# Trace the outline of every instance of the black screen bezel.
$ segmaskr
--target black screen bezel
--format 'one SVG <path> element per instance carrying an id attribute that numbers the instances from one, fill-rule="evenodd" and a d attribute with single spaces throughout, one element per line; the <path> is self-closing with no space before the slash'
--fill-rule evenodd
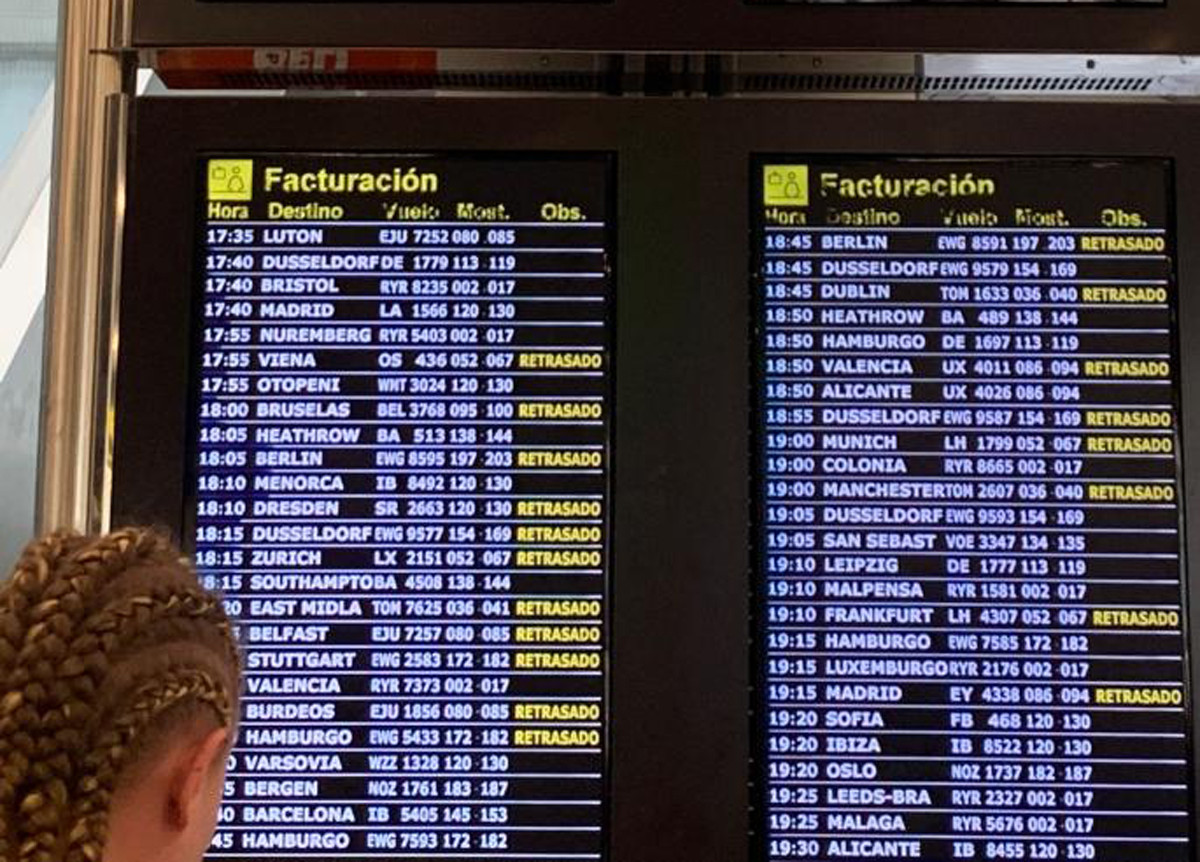
<path id="1" fill-rule="evenodd" d="M 290 151 L 206 151 L 195 154 L 194 173 L 194 243 L 189 282 L 191 286 L 189 357 L 198 357 L 203 350 L 203 308 L 206 293 L 199 286 L 203 278 L 206 245 L 203 236 L 207 160 L 214 158 L 264 158 L 274 155 L 298 155 L 333 159 L 342 156 L 406 159 L 419 167 L 424 160 L 471 161 L 508 163 L 554 161 L 600 166 L 604 175 L 603 197 L 605 210 L 604 242 L 607 295 L 604 300 L 605 408 L 605 440 L 604 447 L 605 479 L 603 560 L 604 564 L 601 644 L 604 658 L 602 750 L 603 776 L 601 780 L 601 862 L 611 859 L 608 849 L 609 785 L 611 774 L 611 747 L 609 742 L 611 646 L 613 641 L 611 599 L 614 579 L 611 564 L 613 543 L 612 516 L 615 509 L 613 476 L 616 448 L 613 437 L 613 396 L 615 388 L 614 329 L 616 294 L 615 276 L 617 219 L 615 188 L 617 165 L 614 153 L 581 151 L 563 152 L 460 150 L 386 152 L 365 150 L 335 152 L 294 149 Z M 185 428 L 185 466 L 179 536 L 183 547 L 194 552 L 194 544 L 200 445 L 198 438 L 198 423 L 188 423 Z M 189 362 L 187 416 L 197 417 L 202 399 L 201 382 L 204 373 L 199 363 Z"/>
<path id="2" fill-rule="evenodd" d="M 134 107 L 124 254 L 113 486 L 113 523 L 152 522 L 180 531 L 186 390 L 189 274 L 180 269 L 192 255 L 195 157 L 205 150 L 576 150 L 616 152 L 618 167 L 614 436 L 621 454 L 613 469 L 612 630 L 610 657 L 610 858 L 744 862 L 750 859 L 750 467 L 750 216 L 746 186 L 750 156 L 757 152 L 946 156 L 1143 156 L 1175 159 L 1182 417 L 1187 535 L 1200 529 L 1200 488 L 1185 453 L 1200 445 L 1200 349 L 1189 348 L 1188 333 L 1200 329 L 1200 297 L 1186 290 L 1200 269 L 1200 109 L 1181 105 L 1156 105 L 621 100 L 554 98 L 325 100 L 318 98 L 212 100 L 168 97 L 138 99 Z M 1188 618 L 1195 632 L 1200 611 L 1192 606 Z"/>
<path id="3" fill-rule="evenodd" d="M 653 356 L 655 340 L 644 333 L 662 319 L 678 319 L 681 333 L 714 328 L 712 310 L 694 312 L 689 290 L 673 295 L 629 288 L 628 274 L 661 268 L 653 282 L 669 284 L 669 271 L 655 262 L 661 237 L 635 237 L 628 224 L 634 217 L 667 223 L 678 202 L 649 192 L 673 160 L 631 127 L 615 128 L 599 117 L 583 132 L 562 125 L 552 105 L 504 100 L 478 105 L 393 101 L 348 104 L 314 100 L 207 102 L 166 98 L 140 100 L 135 107 L 124 272 L 112 521 L 151 521 L 182 535 L 186 508 L 187 388 L 193 263 L 197 228 L 196 166 L 199 155 L 212 152 L 313 151 L 615 153 L 620 172 L 616 182 L 616 271 L 613 276 L 614 345 L 612 439 L 620 455 L 610 467 L 610 482 L 623 498 L 611 517 L 609 695 L 609 858 L 623 858 L 631 844 L 627 836 L 661 834 L 666 848 L 678 846 L 679 836 L 658 826 L 662 802 L 694 799 L 710 774 L 703 757 L 682 765 L 671 757 L 682 714 L 717 747 L 717 729 L 706 724 L 704 676 L 688 660 L 710 651 L 714 667 L 731 658 L 722 644 L 709 643 L 702 612 L 714 597 L 684 597 L 695 630 L 665 655 L 652 656 L 653 635 L 663 617 L 679 615 L 682 602 L 664 585 L 678 555 L 649 529 L 676 509 L 680 487 L 701 478 L 690 448 L 665 454 L 663 444 L 628 454 L 621 443 L 649 410 L 665 410 L 683 428 L 691 424 L 689 393 L 676 391 L 668 356 Z M 696 854 L 723 812 L 745 810 L 744 760 L 728 761 L 730 800 L 710 800 L 704 813 L 689 802 L 669 817 L 696 837 Z M 744 840 L 744 817 L 718 826 L 731 837 Z M 702 548 L 685 553 L 697 571 L 708 565 Z M 745 716 L 743 703 L 730 703 L 731 717 Z M 740 622 L 736 601 L 729 603 L 729 622 Z M 731 556 L 740 572 L 744 543 Z M 659 374 L 627 373 L 646 366 L 661 369 Z M 478 147 L 479 129 L 488 129 L 486 145 Z M 658 673 L 666 666 L 670 678 L 664 686 Z M 676 784 L 667 800 L 661 793 Z"/>
<path id="4" fill-rule="evenodd" d="M 772 50 L 967 51 L 1032 51 L 1183 54 L 1200 52 L 1200 7 L 1185 0 L 1140 4 L 966 2 L 962 3 L 784 3 L 709 0 L 680 18 L 679 7 L 665 0 L 613 0 L 605 2 L 449 2 L 443 0 L 286 3 L 279 0 L 137 0 L 132 12 L 133 47 L 225 46 L 324 46 L 554 50 L 720 52 Z"/>
<path id="5" fill-rule="evenodd" d="M 615 509 L 613 475 L 616 448 L 613 437 L 614 349 L 616 230 L 618 220 L 615 192 L 617 168 L 615 155 L 607 152 L 494 152 L 482 149 L 465 151 L 380 151 L 364 150 L 334 152 L 294 149 L 290 151 L 208 151 L 196 153 L 194 166 L 194 246 L 189 281 L 192 286 L 189 341 L 189 357 L 197 357 L 203 350 L 203 306 L 206 294 L 198 287 L 203 277 L 206 246 L 203 236 L 207 160 L 214 158 L 264 158 L 273 154 L 329 158 L 362 156 L 408 160 L 419 167 L 424 160 L 473 161 L 507 163 L 553 161 L 602 166 L 605 186 L 602 193 L 605 209 L 604 241 L 607 296 L 604 301 L 604 348 L 606 373 L 604 396 L 606 409 L 604 454 L 605 478 L 603 561 L 604 565 L 601 645 L 604 655 L 602 753 L 604 775 L 601 780 L 601 862 L 611 859 L 608 849 L 609 785 L 611 774 L 611 748 L 608 736 L 610 724 L 610 652 L 613 639 L 611 601 L 613 578 L 611 563 L 613 542 L 612 515 Z M 185 429 L 185 469 L 179 539 L 185 549 L 194 550 L 195 526 L 200 445 L 197 438 L 198 424 L 188 423 Z M 197 417 L 202 398 L 201 385 L 203 373 L 199 363 L 189 362 L 188 416 Z"/>

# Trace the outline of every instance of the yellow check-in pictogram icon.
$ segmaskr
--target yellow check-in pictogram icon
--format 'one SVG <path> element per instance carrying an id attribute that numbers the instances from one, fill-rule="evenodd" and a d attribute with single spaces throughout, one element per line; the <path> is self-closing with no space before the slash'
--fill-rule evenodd
<path id="1" fill-rule="evenodd" d="M 248 201 L 252 199 L 253 189 L 253 159 L 213 159 L 208 162 L 207 173 L 207 193 L 209 201 Z"/>
<path id="2" fill-rule="evenodd" d="M 808 185 L 808 165 L 784 164 L 764 165 L 763 172 L 763 201 L 764 205 L 807 206 L 809 202 Z"/>

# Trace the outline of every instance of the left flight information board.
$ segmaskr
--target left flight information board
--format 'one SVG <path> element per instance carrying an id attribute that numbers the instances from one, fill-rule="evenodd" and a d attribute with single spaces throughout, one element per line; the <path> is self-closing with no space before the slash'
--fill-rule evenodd
<path id="1" fill-rule="evenodd" d="M 611 354 L 611 163 L 606 155 L 268 155 L 216 154 L 201 161 L 191 460 L 196 560 L 208 586 L 222 589 L 247 653 L 243 719 L 212 858 L 599 859 L 604 855 Z"/>

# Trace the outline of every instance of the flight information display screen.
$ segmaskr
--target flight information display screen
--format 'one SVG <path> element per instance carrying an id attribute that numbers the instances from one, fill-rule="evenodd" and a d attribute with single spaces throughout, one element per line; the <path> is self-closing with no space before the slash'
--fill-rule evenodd
<path id="1" fill-rule="evenodd" d="M 207 585 L 223 590 L 247 657 L 243 717 L 211 857 L 239 859 L 601 859 L 606 805 L 606 669 L 611 378 L 611 168 L 606 155 L 217 155 L 202 161 L 194 413 L 195 558 Z"/>
<path id="2" fill-rule="evenodd" d="M 1178 394 L 1175 355 L 1171 166 L 1163 161 L 884 159 L 777 156 L 756 159 L 752 171 L 756 280 L 757 729 L 761 848 L 767 860 L 1188 860 L 1191 856 L 1187 671 L 1181 572 Z"/>

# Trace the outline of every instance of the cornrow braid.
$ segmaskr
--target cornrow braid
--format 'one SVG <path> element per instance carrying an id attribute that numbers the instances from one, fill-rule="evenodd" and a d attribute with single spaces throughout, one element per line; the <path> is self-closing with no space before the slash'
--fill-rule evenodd
<path id="1" fill-rule="evenodd" d="M 23 643 L 30 624 L 30 606 L 42 594 L 57 560 L 69 552 L 71 547 L 78 544 L 78 537 L 56 531 L 30 543 L 24 550 L 0 599 L 0 671 L 7 673 L 12 667 Z"/>
<path id="2" fill-rule="evenodd" d="M 140 734 L 165 712 L 187 701 L 208 704 L 226 725 L 232 723 L 232 707 L 229 694 L 219 682 L 203 671 L 187 669 L 174 671 L 141 687 L 128 708 L 103 735 L 87 758 L 80 778 L 64 862 L 98 862 L 106 839 L 108 809 L 120 770 L 126 763 Z M 44 856 L 40 847 L 35 847 L 24 859 L 34 862 L 53 862 L 55 856 Z"/>
<path id="3" fill-rule="evenodd" d="M 231 626 L 218 598 L 200 587 L 194 572 L 166 537 L 152 530 L 130 528 L 97 538 L 56 532 L 29 545 L 10 579 L 0 587 L 0 862 L 99 861 L 107 836 L 108 808 L 121 776 L 179 722 L 206 715 L 231 729 L 236 723 L 240 661 Z"/>
<path id="4" fill-rule="evenodd" d="M 126 569 L 139 558 L 163 558 L 169 543 L 151 531 L 122 530 L 90 542 L 82 536 L 59 532 L 32 543 L 24 552 L 4 592 L 5 655 L 0 658 L 0 671 L 5 675 L 8 691 L 0 702 L 0 763 L 7 765 L 0 777 L 0 807 L 9 804 L 31 765 L 35 765 L 38 745 L 33 731 L 39 729 L 39 709 L 43 704 L 51 668 L 45 657 L 63 653 L 63 637 L 86 611 L 87 599 L 116 573 Z"/>

